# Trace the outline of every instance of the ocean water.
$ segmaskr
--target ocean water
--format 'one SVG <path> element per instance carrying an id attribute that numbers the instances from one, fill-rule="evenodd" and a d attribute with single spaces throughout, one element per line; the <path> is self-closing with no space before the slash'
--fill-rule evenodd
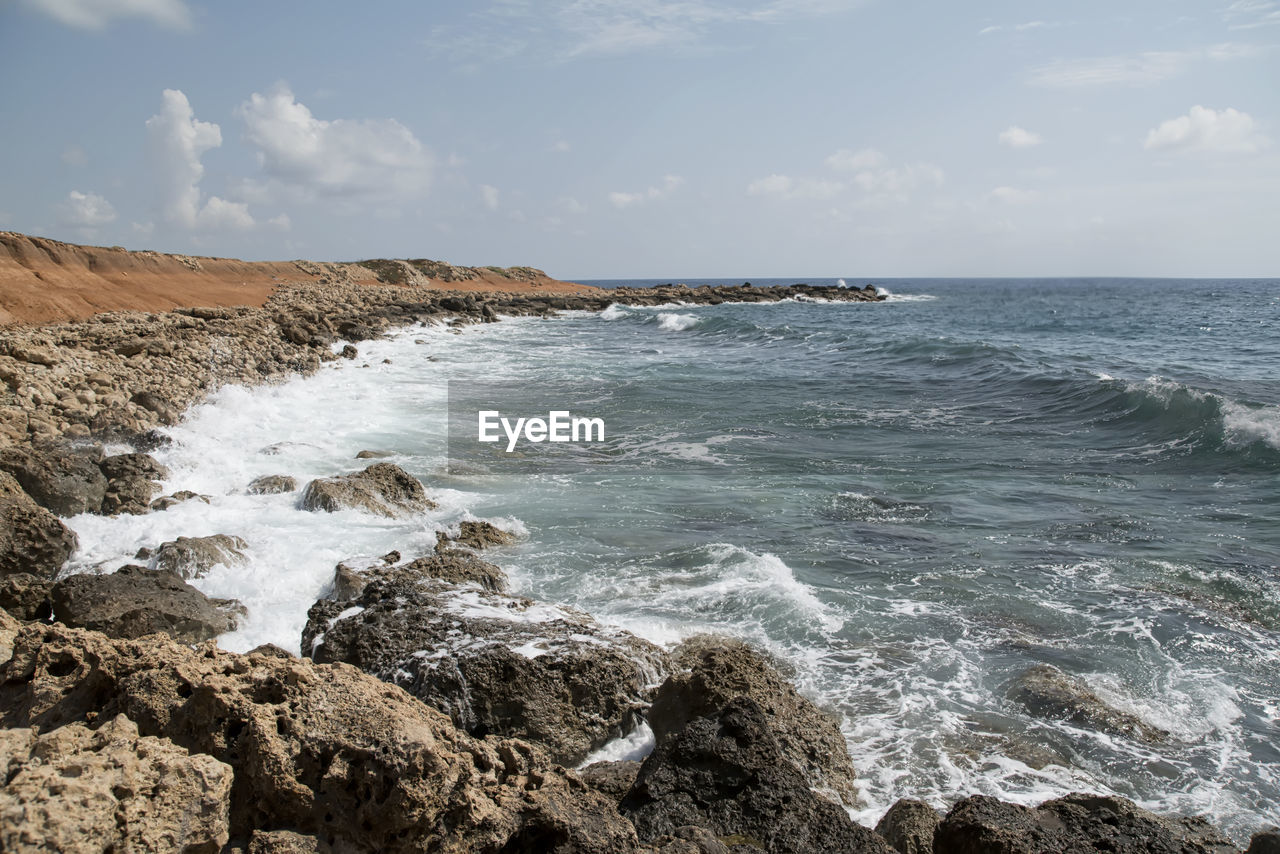
<path id="1" fill-rule="evenodd" d="M 1280 281 L 1092 280 L 875 280 L 891 296 L 883 303 L 624 307 L 450 330 L 418 327 L 360 346 L 361 358 L 274 387 L 223 389 L 169 432 L 175 444 L 157 455 L 172 471 L 165 490 L 192 489 L 211 498 L 143 517 L 71 519 L 82 543 L 74 571 L 113 569 L 143 547 L 182 535 L 237 534 L 249 543 L 247 564 L 220 567 L 194 583 L 210 595 L 239 597 L 250 610 L 244 626 L 219 642 L 236 651 L 269 641 L 297 651 L 307 607 L 321 594 L 339 560 L 398 549 L 408 556 L 430 551 L 437 530 L 476 517 L 516 530 L 522 542 L 492 553 L 519 593 L 583 609 L 660 643 L 711 630 L 753 639 L 788 663 L 801 690 L 841 719 L 864 799 L 853 817 L 871 825 L 896 798 L 914 795 L 941 807 L 974 792 L 1028 804 L 1076 790 L 1115 792 L 1161 812 L 1206 815 L 1238 839 L 1280 820 Z M 596 415 L 639 406 L 670 429 L 629 449 L 632 465 L 545 473 L 450 473 L 445 432 L 448 386 L 500 380 L 554 393 L 585 381 L 617 390 Z M 282 473 L 305 479 L 358 470 L 361 449 L 384 449 L 422 480 L 442 508 L 412 521 L 299 511 L 296 495 L 250 496 L 243 489 L 256 475 Z M 1005 697 L 1011 678 L 1041 662 L 1081 677 L 1106 701 L 1170 733 L 1153 745 L 1031 715 Z"/>

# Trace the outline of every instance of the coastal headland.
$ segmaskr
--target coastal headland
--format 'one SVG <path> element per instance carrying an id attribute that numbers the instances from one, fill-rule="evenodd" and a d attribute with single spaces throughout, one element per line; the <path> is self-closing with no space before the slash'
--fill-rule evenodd
<path id="1" fill-rule="evenodd" d="M 837 722 L 792 686 L 783 664 L 736 638 L 703 635 L 665 649 L 568 607 L 513 596 L 504 570 L 487 558 L 514 536 L 486 522 L 466 522 L 441 534 L 434 552 L 338 563 L 328 590 L 309 611 L 299 657 L 269 645 L 241 655 L 218 649 L 215 639 L 244 615 L 239 602 L 207 598 L 187 582 L 245 546 L 232 535 L 177 537 L 110 575 L 65 575 L 64 565 L 80 544 L 61 519 L 78 514 L 158 513 L 202 495 L 157 493 L 166 472 L 149 453 L 169 441 L 163 430 L 219 386 L 278 381 L 360 356 L 360 343 L 417 322 L 455 326 L 610 306 L 811 300 L 877 302 L 876 290 L 809 286 L 598 289 L 556 280 L 533 268 L 471 268 L 424 260 L 248 262 L 78 246 L 5 232 L 0 233 L 0 587 L 0 850 L 319 852 L 323 851 L 692 852 L 1007 852 L 1237 852 L 1242 848 L 1201 819 L 1156 815 L 1121 797 L 1076 793 L 1031 808 L 961 791 L 945 807 L 904 798 L 872 830 L 854 823 L 845 809 L 858 803 L 857 778 Z M 357 509 L 375 516 L 410 516 L 432 506 L 431 486 L 366 450 L 360 472 L 301 483 L 284 474 L 243 484 L 247 492 L 295 493 L 303 510 Z M 1015 685 L 1018 701 L 1040 714 L 1161 741 L 1068 676 L 1047 666 Z M 591 753 L 643 723 L 654 731 L 654 748 L 644 760 L 583 763 Z M 1280 832 L 1263 832 L 1248 845 L 1251 854 L 1280 850 Z"/>

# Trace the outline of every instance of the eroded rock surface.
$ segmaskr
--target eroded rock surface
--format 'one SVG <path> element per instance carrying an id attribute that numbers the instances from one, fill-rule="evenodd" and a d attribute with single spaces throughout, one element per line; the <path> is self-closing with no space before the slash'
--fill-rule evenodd
<path id="1" fill-rule="evenodd" d="M 1022 705 L 1032 714 L 1042 718 L 1065 720 L 1103 732 L 1135 738 L 1148 742 L 1159 742 L 1168 738 L 1168 733 L 1143 721 L 1136 716 L 1108 705 L 1082 679 L 1067 674 L 1052 665 L 1040 664 L 1029 668 L 1018 676 L 1009 687 L 1007 697 Z"/>
<path id="2" fill-rule="evenodd" d="M 179 537 L 175 540 L 162 543 L 155 551 L 154 558 L 156 569 L 171 572 L 185 579 L 204 577 L 217 564 L 233 565 L 245 562 L 246 558 L 242 551 L 249 546 L 241 537 L 231 535 L 216 534 L 204 537 Z"/>
<path id="3" fill-rule="evenodd" d="M 247 488 L 249 493 L 262 495 L 291 493 L 298 490 L 297 480 L 291 476 L 285 475 L 265 475 L 252 480 Z"/>
<path id="4" fill-rule="evenodd" d="M 107 575 L 81 574 L 70 576 L 55 584 L 51 595 L 54 619 L 69 626 L 93 629 L 113 637 L 134 638 L 160 632 L 187 643 L 197 643 L 234 629 L 238 622 L 239 602 L 210 599 L 173 573 L 130 565 Z"/>
<path id="5" fill-rule="evenodd" d="M 0 450 L 0 469 L 9 472 L 35 502 L 58 516 L 66 517 L 88 512 L 96 513 L 100 511 L 107 487 L 107 480 L 99 466 L 100 452 L 88 449 L 80 450 L 48 444 L 37 447 L 13 447 Z"/>
<path id="6" fill-rule="evenodd" d="M 934 837 L 942 818 L 937 811 L 922 801 L 904 798 L 894 803 L 877 824 L 875 830 L 880 835 L 900 854 L 931 854 L 934 850 Z"/>
<path id="7" fill-rule="evenodd" d="M 18 573 L 28 573 L 53 578 L 78 546 L 78 537 L 52 513 L 35 502 L 9 473 L 0 471 L 0 577 Z"/>
<path id="8" fill-rule="evenodd" d="M 477 550 L 493 547 L 513 544 L 518 541 L 516 535 L 495 526 L 488 522 L 469 520 L 460 523 L 459 532 L 455 535 L 444 532 L 437 533 L 437 550 L 442 552 L 460 546 Z"/>
<path id="9" fill-rule="evenodd" d="M 427 497 L 421 483 L 398 466 L 390 463 L 376 463 L 361 471 L 352 474 L 314 480 L 308 483 L 301 498 L 301 507 L 306 510 L 333 512 L 344 509 L 358 509 L 384 516 L 393 517 L 434 509 L 437 505 Z"/>

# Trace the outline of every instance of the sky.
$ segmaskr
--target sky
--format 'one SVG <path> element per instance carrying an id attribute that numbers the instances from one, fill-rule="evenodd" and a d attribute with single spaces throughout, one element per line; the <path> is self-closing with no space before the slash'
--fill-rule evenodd
<path id="1" fill-rule="evenodd" d="M 907 0 L 394 0 L 364 3 L 286 0 L 0 0 L 0 228 L 80 243 L 250 259 L 424 257 L 471 265 L 531 264 L 562 278 L 1029 276 L 1280 276 L 1280 0 L 982 0 L 972 3 Z"/>

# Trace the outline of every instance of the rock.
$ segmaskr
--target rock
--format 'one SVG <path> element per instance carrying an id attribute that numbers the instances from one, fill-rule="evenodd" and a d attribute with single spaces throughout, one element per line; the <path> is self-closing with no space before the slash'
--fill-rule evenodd
<path id="1" fill-rule="evenodd" d="M 51 593 L 54 583 L 51 579 L 43 578 L 27 573 L 16 573 L 11 575 L 0 577 L 0 607 L 16 618 L 22 620 L 48 620 L 52 614 Z"/>
<path id="2" fill-rule="evenodd" d="M 881 836 L 900 854 L 930 854 L 934 851 L 933 842 L 936 830 L 942 819 L 938 812 L 922 801 L 904 798 L 894 803 L 877 824 L 874 831 Z"/>
<path id="3" fill-rule="evenodd" d="M 49 511 L 37 504 L 8 472 L 0 472 L 0 577 L 20 573 L 28 573 L 53 578 L 78 546 L 77 536 Z"/>
<path id="4" fill-rule="evenodd" d="M 165 425 L 175 425 L 181 420 L 181 411 L 170 402 L 151 391 L 141 391 L 133 395 L 131 399 L 133 403 L 155 414 L 160 422 Z"/>
<path id="5" fill-rule="evenodd" d="M 302 508 L 311 511 L 335 512 L 345 508 L 362 509 L 380 515 L 392 517 L 434 509 L 438 506 L 427 497 L 420 482 L 395 464 L 377 463 L 355 474 L 314 480 L 307 484 L 301 499 Z"/>
<path id="6" fill-rule="evenodd" d="M 358 357 L 358 352 L 357 348 L 350 344 L 348 344 L 343 346 L 340 354 L 342 358 L 353 360 Z"/>
<path id="7" fill-rule="evenodd" d="M 59 516 L 67 517 L 87 512 L 99 512 L 108 482 L 98 467 L 94 452 L 78 452 L 62 448 L 48 447 L 36 451 L 29 448 L 6 448 L 0 455 L 0 469 L 7 471 L 38 504 Z"/>
<path id="8" fill-rule="evenodd" d="M 19 362 L 43 366 L 55 366 L 59 360 L 56 354 L 48 348 L 36 346 L 17 347 L 8 354 Z"/>
<path id="9" fill-rule="evenodd" d="M 0 725 L 42 729 L 126 713 L 145 736 L 164 737 L 192 753 L 205 753 L 233 767 L 229 826 L 233 840 L 286 829 L 342 852 L 555 851 L 600 854 L 637 851 L 634 830 L 610 803 L 568 772 L 554 766 L 536 748 L 516 740 L 475 739 L 455 729 L 447 718 L 396 688 L 350 668 L 266 655 L 234 655 L 207 643 L 194 651 L 163 636 L 124 641 L 57 625 L 26 624 L 16 636 L 13 658 L 0 669 Z"/>
<path id="10" fill-rule="evenodd" d="M 843 808 L 813 793 L 805 776 L 787 759 L 772 732 L 763 710 L 751 699 L 741 695 L 710 716 L 696 718 L 658 745 L 643 764 L 633 787 L 621 803 L 620 810 L 633 821 L 641 841 L 651 841 L 674 832 L 681 825 L 705 827 L 721 839 L 739 837 L 742 843 L 776 854 L 824 851 L 892 853 L 892 849 L 875 833 L 852 822 Z"/>
<path id="11" fill-rule="evenodd" d="M 740 640 L 708 635 L 689 638 L 675 652 L 677 663 L 688 670 L 671 675 L 657 691 L 647 717 L 659 745 L 677 733 L 691 720 L 713 713 L 738 696 L 750 697 L 763 712 L 785 758 L 803 772 L 813 788 L 833 794 L 833 799 L 853 806 L 857 801 L 854 770 L 837 722 L 798 693 L 765 656 Z"/>
<path id="12" fill-rule="evenodd" d="M 620 802 L 633 786 L 641 765 L 640 761 L 630 760 L 596 762 L 580 770 L 579 774 L 586 784 L 615 802 Z"/>
<path id="13" fill-rule="evenodd" d="M 248 493 L 261 495 L 270 494 L 279 494 L 295 492 L 299 488 L 296 479 L 286 475 L 266 475 L 254 479 L 248 486 Z"/>
<path id="14" fill-rule="evenodd" d="M 154 552 L 155 567 L 160 570 L 170 572 L 184 579 L 201 578 L 218 564 L 243 564 L 247 560 L 243 552 L 249 545 L 238 536 L 216 534 L 209 536 L 192 538 L 179 536 L 176 540 L 162 543 Z"/>
<path id="15" fill-rule="evenodd" d="M 31 728 L 0 730 L 0 756 L 8 757 L 0 776 L 0 851 L 176 851 L 217 854 L 228 841 L 232 768 L 208 755 L 189 753 L 166 739 L 139 735 L 137 725 L 120 714 L 94 730 L 75 722 L 42 734 Z"/>
<path id="16" fill-rule="evenodd" d="M 1001 802 L 989 796 L 975 795 L 957 803 L 938 826 L 933 849 L 942 854 L 1058 854 L 1062 852 L 1111 852 L 1115 854 L 1225 854 L 1238 851 L 1232 843 L 1201 818 L 1164 818 L 1137 807 L 1125 798 L 1075 793 L 1033 808 Z"/>
<path id="17" fill-rule="evenodd" d="M 620 629 L 599 625 L 584 613 L 427 578 L 410 569 L 399 567 L 372 574 L 359 596 L 344 602 L 322 600 L 311 608 L 302 640 L 303 653 L 320 662 L 342 661 L 395 684 L 451 716 L 457 726 L 477 735 L 495 734 L 531 740 L 547 748 L 553 760 L 571 766 L 608 741 L 633 729 L 647 703 L 650 686 L 660 680 L 668 664 L 664 651 Z"/>
<path id="18" fill-rule="evenodd" d="M 658 838 L 653 845 L 653 850 L 659 854 L 730 854 L 731 849 L 712 832 L 704 828 L 692 826 L 684 826 L 675 829 L 673 834 Z M 735 845 L 735 850 L 744 854 L 758 849 L 751 846 Z"/>
<path id="19" fill-rule="evenodd" d="M 395 452 L 384 450 L 362 450 L 357 453 L 355 458 L 360 460 L 367 459 L 381 459 L 395 456 Z"/>
<path id="20" fill-rule="evenodd" d="M 505 573 L 497 566 L 470 554 L 450 552 L 443 554 L 435 554 L 416 559 L 405 566 L 405 570 L 425 577 L 436 578 L 457 584 L 472 582 L 480 585 L 483 589 L 494 592 L 503 592 L 506 588 L 507 579 Z"/>
<path id="21" fill-rule="evenodd" d="M 149 509 L 154 512 L 166 510 L 176 505 L 187 501 L 198 500 L 205 504 L 210 504 L 210 497 L 187 490 L 181 490 L 169 496 L 163 496 L 152 501 L 149 505 Z"/>
<path id="22" fill-rule="evenodd" d="M 1280 827 L 1274 827 L 1267 830 L 1259 832 L 1253 835 L 1249 847 L 1244 854 L 1280 854 Z"/>
<path id="23" fill-rule="evenodd" d="M 235 629 L 237 623 L 234 600 L 211 600 L 173 573 L 134 566 L 126 566 L 109 575 L 78 574 L 69 577 L 55 584 L 51 595 L 54 619 L 69 626 L 93 629 L 114 637 L 135 638 L 158 632 L 165 633 L 182 642 L 195 643 Z"/>
<path id="24" fill-rule="evenodd" d="M 460 523 L 458 535 L 450 535 L 444 532 L 438 532 L 436 551 L 442 552 L 455 546 L 462 546 L 478 550 L 482 550 L 490 547 L 514 544 L 518 540 L 515 535 L 484 521 L 464 521 Z"/>
<path id="25" fill-rule="evenodd" d="M 1024 706 L 1031 714 L 1048 719 L 1065 720 L 1103 732 L 1133 738 L 1152 743 L 1164 741 L 1168 737 L 1168 733 L 1143 721 L 1134 715 L 1111 707 L 1095 694 L 1083 680 L 1067 674 L 1052 665 L 1040 664 L 1031 667 L 1014 679 L 1007 692 L 1008 698 Z"/>
<path id="26" fill-rule="evenodd" d="M 248 854 L 319 854 L 332 850 L 326 845 L 322 846 L 316 837 L 283 830 L 266 832 L 255 830 L 248 846 Z"/>
<path id="27" fill-rule="evenodd" d="M 168 477 L 168 470 L 146 454 L 133 453 L 108 457 L 101 462 L 100 467 L 107 480 L 107 490 L 102 507 L 102 512 L 109 515 L 117 515 L 123 513 L 138 515 L 148 512 L 151 500 L 160 487 L 159 481 Z"/>

